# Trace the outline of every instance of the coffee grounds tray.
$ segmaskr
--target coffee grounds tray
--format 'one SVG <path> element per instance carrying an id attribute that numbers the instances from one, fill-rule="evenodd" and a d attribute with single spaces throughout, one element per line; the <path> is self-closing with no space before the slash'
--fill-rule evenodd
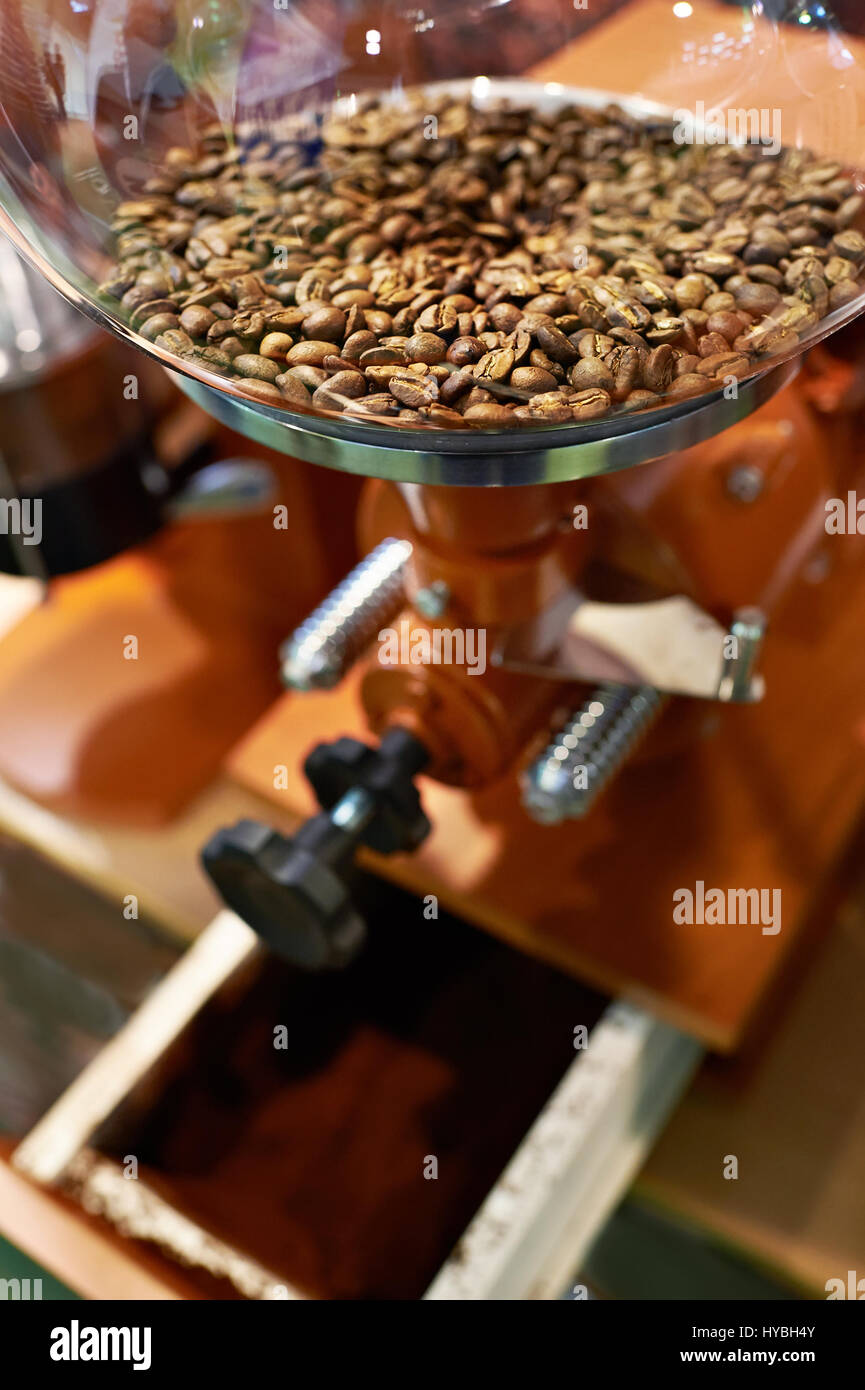
<path id="1" fill-rule="evenodd" d="M 575 1056 L 575 1029 L 591 1030 L 605 1007 L 603 998 L 449 918 L 425 920 L 418 900 L 378 889 L 368 949 L 350 969 L 335 975 L 305 976 L 267 958 L 241 989 L 236 985 L 206 1006 L 145 1083 L 133 1092 L 96 1141 L 107 1167 L 93 1154 L 81 1155 L 67 1185 L 91 1209 L 133 1233 L 137 1222 L 127 1197 L 153 1193 L 148 1228 L 164 1254 L 180 1259 L 204 1296 L 414 1300 L 424 1293 Z M 208 1253 L 213 1241 L 241 1258 L 213 1262 Z M 237 1279 L 207 1273 L 206 1265 L 238 1274 Z"/>

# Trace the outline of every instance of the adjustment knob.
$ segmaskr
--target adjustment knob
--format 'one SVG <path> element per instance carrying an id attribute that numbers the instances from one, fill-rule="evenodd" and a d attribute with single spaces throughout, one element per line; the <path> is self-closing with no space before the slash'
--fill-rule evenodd
<path id="1" fill-rule="evenodd" d="M 365 925 L 353 906 L 343 872 L 349 868 L 356 848 L 363 843 L 383 854 L 415 849 L 431 830 L 412 778 L 427 762 L 428 752 L 415 737 L 402 729 L 391 729 L 376 749 L 348 737 L 312 750 L 305 768 L 324 810 L 304 823 L 291 838 L 247 819 L 215 833 L 202 851 L 202 863 L 227 904 L 259 934 L 278 955 L 308 970 L 336 968 L 347 964 L 365 940 Z"/>
<path id="2" fill-rule="evenodd" d="M 201 852 L 203 865 L 227 904 L 261 936 L 274 952 L 290 962 L 310 971 L 341 967 L 349 962 L 363 943 L 366 927 L 352 904 L 346 884 L 337 871 L 338 863 L 353 852 L 354 841 L 346 835 L 347 844 L 339 845 L 341 830 L 324 814 L 306 823 L 294 837 L 288 837 L 249 819 L 216 832 Z"/>

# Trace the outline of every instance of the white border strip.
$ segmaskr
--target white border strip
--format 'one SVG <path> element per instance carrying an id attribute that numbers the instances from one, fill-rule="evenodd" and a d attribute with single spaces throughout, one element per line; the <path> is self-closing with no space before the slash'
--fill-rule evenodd
<path id="1" fill-rule="evenodd" d="M 632 1182 L 657 1135 L 693 1075 L 703 1052 L 698 1042 L 630 1004 L 616 1002 L 609 1006 L 539 1117 L 424 1297 L 429 1300 L 517 1300 L 558 1298 L 582 1261 L 591 1243 Z"/>

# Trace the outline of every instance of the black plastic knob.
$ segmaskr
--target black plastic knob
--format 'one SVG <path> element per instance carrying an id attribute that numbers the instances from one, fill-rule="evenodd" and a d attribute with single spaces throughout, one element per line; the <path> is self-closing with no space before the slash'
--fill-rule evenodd
<path id="1" fill-rule="evenodd" d="M 227 905 L 246 921 L 279 956 L 307 970 L 341 968 L 353 958 L 365 938 L 365 925 L 353 907 L 347 885 L 337 870 L 344 855 L 332 852 L 338 847 L 332 843 L 326 856 L 317 852 L 329 826 L 335 838 L 340 834 L 327 815 L 308 821 L 296 837 L 287 837 L 259 823 L 247 819 L 215 833 L 202 852 L 203 864 Z M 355 844 L 346 836 L 345 857 L 350 856 Z"/>
<path id="2" fill-rule="evenodd" d="M 313 749 L 304 767 L 324 810 L 303 824 L 291 838 L 261 824 L 247 819 L 215 833 L 202 851 L 202 863 L 227 905 L 245 920 L 279 956 L 312 971 L 343 966 L 354 956 L 365 938 L 365 925 L 353 905 L 345 876 L 357 847 L 363 843 L 383 854 L 415 849 L 431 830 L 412 778 L 427 762 L 428 752 L 411 733 L 394 728 L 376 749 L 349 737 Z"/>

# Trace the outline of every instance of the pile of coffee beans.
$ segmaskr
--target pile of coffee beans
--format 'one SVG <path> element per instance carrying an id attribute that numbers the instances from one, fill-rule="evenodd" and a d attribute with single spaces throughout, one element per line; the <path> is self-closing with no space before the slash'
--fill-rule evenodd
<path id="1" fill-rule="evenodd" d="M 413 95 L 399 105 L 368 98 L 349 113 L 264 133 L 208 128 L 199 149 L 174 148 L 138 198 L 116 208 L 116 270 L 100 289 L 141 337 L 268 405 L 415 427 L 496 429 L 589 421 L 720 390 L 809 337 L 822 318 L 859 298 L 865 267 L 865 238 L 858 228 L 864 204 L 851 175 L 835 162 L 792 147 L 775 154 L 758 144 L 678 145 L 672 122 L 639 122 L 615 106 L 600 111 L 567 104 L 551 114 L 502 102 L 481 109 L 453 96 Z"/>

